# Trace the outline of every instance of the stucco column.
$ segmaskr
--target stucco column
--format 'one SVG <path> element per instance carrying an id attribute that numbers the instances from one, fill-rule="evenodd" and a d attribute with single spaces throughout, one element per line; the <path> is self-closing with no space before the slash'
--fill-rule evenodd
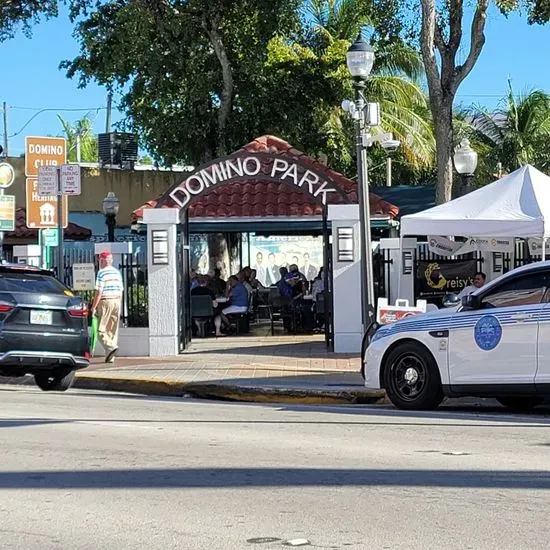
<path id="1" fill-rule="evenodd" d="M 415 238 L 384 238 L 380 240 L 380 250 L 389 250 L 389 254 L 388 258 L 391 263 L 384 265 L 384 269 L 389 273 L 389 295 L 384 297 L 388 298 L 390 304 L 395 304 L 397 299 L 404 299 L 408 300 L 410 305 L 415 305 L 415 301 L 414 282 L 415 284 L 414 260 L 417 246 L 417 242 Z"/>
<path id="2" fill-rule="evenodd" d="M 359 214 L 359 205 L 335 205 L 328 207 L 328 218 L 332 226 L 333 282 L 333 307 L 334 349 L 336 353 L 359 353 L 363 335 L 361 305 L 361 256 Z"/>
<path id="3" fill-rule="evenodd" d="M 149 353 L 151 357 L 161 357 L 177 355 L 179 351 L 179 324 L 178 312 L 179 294 L 177 270 L 177 227 L 179 223 L 179 209 L 145 209 L 143 215 L 143 222 L 147 224 L 148 255 L 148 306 L 149 328 Z M 167 242 L 162 242 L 165 237 Z"/>

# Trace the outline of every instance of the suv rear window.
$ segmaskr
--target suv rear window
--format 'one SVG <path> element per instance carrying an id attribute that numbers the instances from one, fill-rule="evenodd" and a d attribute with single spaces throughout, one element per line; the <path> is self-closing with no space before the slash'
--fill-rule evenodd
<path id="1" fill-rule="evenodd" d="M 13 273 L 0 273 L 0 292 L 26 292 L 48 294 L 46 293 L 61 294 L 65 292 L 67 288 L 54 278 L 46 275 L 38 274 L 11 272 Z"/>

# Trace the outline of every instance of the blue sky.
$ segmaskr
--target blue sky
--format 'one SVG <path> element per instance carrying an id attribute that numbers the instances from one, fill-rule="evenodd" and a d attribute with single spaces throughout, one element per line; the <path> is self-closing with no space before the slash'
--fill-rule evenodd
<path id="1" fill-rule="evenodd" d="M 92 84 L 83 89 L 78 89 L 78 82 L 67 78 L 58 68 L 60 62 L 65 59 L 72 59 L 78 52 L 78 44 L 72 36 L 72 26 L 65 14 L 58 19 L 47 21 L 35 26 L 32 39 L 28 39 L 21 35 L 0 45 L 2 81 L 9 83 L 0 87 L 0 101 L 6 101 L 9 106 L 9 135 L 18 134 L 10 138 L 10 155 L 16 156 L 24 152 L 24 135 L 61 135 L 61 128 L 56 113 L 60 113 L 66 120 L 73 121 L 83 117 L 90 109 L 97 132 L 105 131 L 105 115 L 106 93 L 104 89 Z M 507 19 L 493 10 L 489 14 L 487 29 L 487 42 L 478 63 L 459 90 L 457 102 L 466 104 L 477 103 L 493 107 L 506 92 L 508 78 L 512 79 L 513 87 L 518 92 L 538 87 L 550 93 L 550 56 L 544 54 L 550 47 L 550 25 L 543 27 L 527 25 L 525 18 L 515 14 Z M 31 117 L 44 108 L 55 110 L 39 114 L 23 129 Z M 120 119 L 120 115 L 113 111 L 113 121 Z M 62 111 L 62 109 L 82 109 L 79 111 Z"/>

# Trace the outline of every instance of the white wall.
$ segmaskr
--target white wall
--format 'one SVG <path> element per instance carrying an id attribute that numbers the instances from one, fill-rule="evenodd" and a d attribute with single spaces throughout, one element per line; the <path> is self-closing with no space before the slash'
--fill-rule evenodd
<path id="1" fill-rule="evenodd" d="M 360 353 L 361 344 L 363 335 L 361 304 L 361 276 L 360 255 L 361 251 L 360 240 L 359 211 L 358 205 L 339 205 L 329 206 L 328 217 L 332 224 L 333 246 L 333 300 L 334 352 L 339 353 Z M 353 262 L 339 262 L 337 236 L 339 227 L 353 227 L 354 257 Z"/>
<path id="2" fill-rule="evenodd" d="M 145 357 L 149 356 L 149 328 L 125 328 L 121 327 L 119 330 L 119 345 L 118 356 L 123 357 Z M 94 357 L 101 357 L 105 355 L 105 352 L 99 341 L 95 347 Z"/>
<path id="3" fill-rule="evenodd" d="M 179 351 L 179 330 L 178 307 L 180 293 L 177 277 L 177 226 L 179 222 L 179 209 L 146 209 L 142 220 L 147 224 L 149 253 L 148 254 L 148 306 L 149 328 L 149 352 L 151 357 L 161 357 L 177 355 Z M 168 264 L 162 265 L 154 264 L 152 251 L 153 245 L 152 230 L 163 230 L 168 232 Z"/>

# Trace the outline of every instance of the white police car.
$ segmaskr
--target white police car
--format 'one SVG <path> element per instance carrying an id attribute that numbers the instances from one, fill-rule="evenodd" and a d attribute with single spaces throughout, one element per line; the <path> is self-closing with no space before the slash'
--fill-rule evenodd
<path id="1" fill-rule="evenodd" d="M 432 409 L 437 407 L 445 396 L 453 397 L 468 396 L 495 397 L 505 406 L 515 409 L 529 409 L 539 404 L 550 395 L 550 262 L 539 262 L 518 268 L 498 278 L 463 299 L 461 305 L 407 318 L 368 333 L 363 356 L 363 371 L 366 387 L 372 389 L 384 388 L 393 404 L 401 409 Z"/>

